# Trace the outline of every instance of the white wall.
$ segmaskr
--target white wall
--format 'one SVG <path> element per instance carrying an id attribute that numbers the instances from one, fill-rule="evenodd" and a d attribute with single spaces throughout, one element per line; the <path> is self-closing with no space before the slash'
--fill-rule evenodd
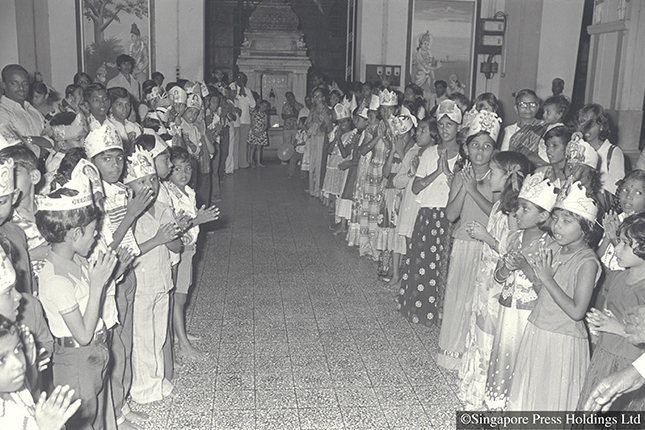
<path id="1" fill-rule="evenodd" d="M 61 2 L 57 0 L 50 0 L 48 9 L 49 19 L 49 33 L 51 72 L 51 77 L 44 76 L 46 82 L 53 86 L 63 97 L 67 85 L 73 83 L 73 77 L 77 70 L 76 20 L 76 14 L 74 2 Z"/>
<path id="2" fill-rule="evenodd" d="M 364 0 L 358 2 L 357 15 L 358 22 L 357 29 L 357 72 L 356 79 L 365 81 L 365 64 L 377 64 L 402 65 L 402 84 L 408 72 L 406 62 L 408 33 L 407 28 L 408 20 L 409 0 Z"/>
<path id="3" fill-rule="evenodd" d="M 155 56 L 156 70 L 164 74 L 166 83 L 174 81 L 176 78 L 178 65 L 180 77 L 185 79 L 203 81 L 204 57 L 204 0 L 155 0 Z"/>
<path id="4" fill-rule="evenodd" d="M 0 40 L 2 44 L 0 50 L 0 69 L 6 65 L 19 63 L 19 55 L 17 37 L 17 28 L 16 15 L 15 0 L 0 0 Z"/>
<path id="5" fill-rule="evenodd" d="M 564 94 L 570 97 L 572 93 L 578 49 L 582 18 L 584 4 L 584 0 L 543 0 L 542 27 L 540 38 L 536 93 L 544 98 L 551 94 L 551 83 L 554 77 L 561 77 L 565 82 Z"/>

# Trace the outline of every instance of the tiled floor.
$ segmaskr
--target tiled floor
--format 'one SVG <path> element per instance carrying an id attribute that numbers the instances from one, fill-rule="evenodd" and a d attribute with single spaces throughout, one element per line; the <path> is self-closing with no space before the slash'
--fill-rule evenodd
<path id="1" fill-rule="evenodd" d="M 458 381 L 455 374 L 439 368 L 435 363 L 438 330 L 410 324 L 396 312 L 392 294 L 376 276 L 374 264 L 358 257 L 357 248 L 349 248 L 343 239 L 331 235 L 328 228 L 331 218 L 320 202 L 304 193 L 307 184 L 301 179 L 286 179 L 286 166 L 274 164 L 263 169 L 241 170 L 223 183 L 221 207 L 222 217 L 215 231 L 206 235 L 197 267 L 197 283 L 188 312 L 189 330 L 202 336 L 196 345 L 210 354 L 207 358 L 187 362 L 175 372 L 177 396 L 146 407 L 135 406 L 151 413 L 152 417 L 143 427 L 154 429 L 427 429 L 454 428 L 454 411 L 461 407 L 455 393 Z"/>

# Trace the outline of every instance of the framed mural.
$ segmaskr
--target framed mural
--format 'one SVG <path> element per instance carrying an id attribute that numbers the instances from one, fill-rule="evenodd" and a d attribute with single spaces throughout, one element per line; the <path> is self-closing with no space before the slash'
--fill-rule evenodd
<path id="1" fill-rule="evenodd" d="M 478 9 L 478 0 L 410 0 L 410 12 L 408 28 L 408 83 L 415 83 L 423 89 L 426 101 L 436 97 L 434 85 L 435 81 L 442 80 L 447 83 L 446 95 L 456 92 L 464 93 L 469 99 L 473 99 L 473 68 L 476 28 L 476 16 Z"/>
<path id="2" fill-rule="evenodd" d="M 134 58 L 135 63 L 132 73 L 141 83 L 150 78 L 150 74 L 155 70 L 153 54 L 154 50 L 153 27 L 150 17 L 154 15 L 154 0 L 76 0 L 79 43 L 79 67 L 94 80 L 105 84 L 119 73 L 116 64 L 116 56 L 123 54 L 127 54 Z"/>

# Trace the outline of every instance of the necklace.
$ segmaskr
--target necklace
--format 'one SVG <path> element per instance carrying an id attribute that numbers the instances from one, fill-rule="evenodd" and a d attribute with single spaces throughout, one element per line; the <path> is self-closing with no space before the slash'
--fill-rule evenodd
<path id="1" fill-rule="evenodd" d="M 491 172 L 490 168 L 483 177 L 479 178 L 476 177 L 476 174 L 475 177 L 476 181 L 482 181 L 488 177 Z"/>

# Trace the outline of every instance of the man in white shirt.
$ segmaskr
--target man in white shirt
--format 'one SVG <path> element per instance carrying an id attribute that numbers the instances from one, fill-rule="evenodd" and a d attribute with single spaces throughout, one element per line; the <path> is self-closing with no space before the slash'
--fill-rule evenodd
<path id="1" fill-rule="evenodd" d="M 238 156 L 235 160 L 235 171 L 239 168 L 249 168 L 249 156 L 247 148 L 247 141 L 251 123 L 251 117 L 250 113 L 251 109 L 255 108 L 256 104 L 255 100 L 251 92 L 246 88 L 247 80 L 247 76 L 241 72 L 237 76 L 235 82 L 229 86 L 235 93 L 235 107 L 239 109 L 237 118 L 234 123 L 235 131 L 235 142 L 237 146 L 237 152 Z"/>
<path id="2" fill-rule="evenodd" d="M 26 100 L 29 92 L 29 81 L 28 72 L 21 65 L 11 64 L 2 69 L 2 82 L 1 87 L 4 94 L 0 99 L 0 131 L 5 139 L 10 144 L 16 144 L 16 137 L 27 146 L 40 158 L 41 153 L 40 148 L 52 148 L 52 142 L 43 136 L 45 120 L 41 113 Z"/>
<path id="3" fill-rule="evenodd" d="M 613 402 L 623 394 L 635 391 L 645 386 L 645 354 L 643 354 L 629 366 L 618 372 L 614 373 L 600 381 L 594 389 L 584 405 L 584 409 L 588 411 L 608 411 Z M 625 318 L 627 338 L 632 344 L 637 345 L 645 343 L 645 306 L 641 306 L 630 309 Z"/>
<path id="4" fill-rule="evenodd" d="M 116 61 L 117 67 L 119 70 L 119 74 L 107 83 L 107 89 L 115 87 L 122 87 L 128 90 L 128 91 L 135 99 L 137 103 L 141 101 L 141 86 L 139 82 L 131 73 L 135 62 L 133 58 L 126 54 L 122 54 L 117 57 Z"/>

